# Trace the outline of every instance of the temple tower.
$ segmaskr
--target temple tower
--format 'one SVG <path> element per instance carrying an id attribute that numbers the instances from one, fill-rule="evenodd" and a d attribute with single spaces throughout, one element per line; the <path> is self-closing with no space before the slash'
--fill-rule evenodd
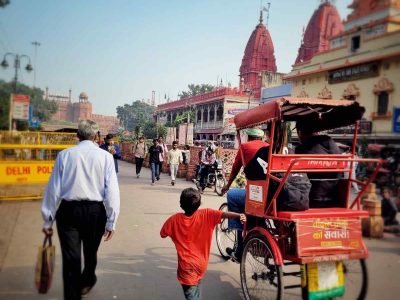
<path id="1" fill-rule="evenodd" d="M 274 46 L 269 32 L 267 28 L 263 23 L 263 13 L 261 9 L 259 23 L 253 31 L 246 46 L 240 69 L 240 85 L 242 89 L 252 90 L 252 96 L 256 98 L 260 97 L 261 88 L 262 84 L 261 71 L 267 71 L 276 72 L 277 70 L 274 52 Z"/>
<path id="2" fill-rule="evenodd" d="M 308 61 L 317 53 L 328 50 L 330 45 L 329 42 L 330 38 L 343 32 L 343 25 L 336 7 L 328 0 L 324 0 L 314 12 L 309 22 L 303 35 L 303 39 L 301 43 L 295 63 L 296 64 Z"/>

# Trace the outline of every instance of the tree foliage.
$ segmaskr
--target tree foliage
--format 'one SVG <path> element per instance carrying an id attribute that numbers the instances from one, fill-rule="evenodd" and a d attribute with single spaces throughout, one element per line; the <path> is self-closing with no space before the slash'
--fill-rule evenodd
<path id="1" fill-rule="evenodd" d="M 188 90 L 183 92 L 179 94 L 180 99 L 187 98 L 185 97 L 190 97 L 205 93 L 214 90 L 215 87 L 213 85 L 207 84 L 189 84 L 188 86 Z"/>
<path id="2" fill-rule="evenodd" d="M 123 106 L 117 106 L 117 115 L 121 122 L 121 124 L 125 129 L 131 131 L 135 131 L 138 135 L 143 129 L 145 124 L 153 120 L 153 115 L 156 108 L 144 102 L 136 101 L 131 104 L 126 104 Z"/>
<path id="3" fill-rule="evenodd" d="M 157 124 L 157 123 L 153 121 L 150 121 L 145 123 L 143 131 L 144 136 L 148 139 L 152 139 L 157 138 L 160 136 L 161 136 L 165 137 L 167 133 L 167 129 L 164 125 L 160 124 Z"/>
<path id="4" fill-rule="evenodd" d="M 32 88 L 26 85 L 18 83 L 16 93 L 21 94 L 30 95 L 30 103 L 33 109 L 33 116 L 37 118 L 40 122 L 44 122 L 50 120 L 52 115 L 57 111 L 58 107 L 57 103 L 55 101 L 45 100 L 43 97 L 44 93 L 41 89 L 37 88 Z M 5 82 L 4 80 L 0 80 L 0 129 L 8 129 L 9 107 L 10 96 L 14 91 L 13 86 L 13 82 Z"/>
<path id="5" fill-rule="evenodd" d="M 10 0 L 0 0 L 0 7 L 2 7 L 2 8 L 8 5 L 9 3 L 10 5 Z"/>

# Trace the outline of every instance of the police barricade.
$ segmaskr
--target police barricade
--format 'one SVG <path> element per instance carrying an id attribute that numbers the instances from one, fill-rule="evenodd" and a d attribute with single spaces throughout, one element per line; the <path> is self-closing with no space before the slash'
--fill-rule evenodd
<path id="1" fill-rule="evenodd" d="M 0 131 L 0 200 L 24 200 L 41 199 L 42 195 L 50 176 L 58 152 L 77 144 L 78 140 L 75 133 L 34 132 Z"/>

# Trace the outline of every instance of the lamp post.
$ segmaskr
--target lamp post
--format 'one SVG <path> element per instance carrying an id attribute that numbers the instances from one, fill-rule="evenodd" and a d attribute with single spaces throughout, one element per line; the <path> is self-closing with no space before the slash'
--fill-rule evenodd
<path id="1" fill-rule="evenodd" d="M 1 63 L 1 65 L 4 69 L 8 67 L 9 65 L 7 61 L 7 57 L 11 57 L 10 56 L 14 58 L 14 66 L 15 72 L 14 77 L 13 88 L 13 92 L 16 93 L 17 92 L 18 72 L 20 68 L 21 59 L 27 59 L 28 61 L 27 66 L 26 64 L 25 70 L 30 73 L 33 69 L 31 62 L 30 57 L 24 54 L 22 55 L 9 52 L 5 54 Z M 10 96 L 9 117 L 9 130 L 13 129 L 12 128 L 12 97 Z"/>
<path id="2" fill-rule="evenodd" d="M 19 72 L 21 59 L 27 59 L 28 61 L 27 66 L 26 64 L 25 70 L 30 73 L 33 69 L 32 64 L 31 66 L 31 61 L 30 57 L 24 54 L 22 55 L 11 53 L 9 52 L 4 55 L 3 60 L 1 63 L 2 68 L 7 68 L 9 65 L 6 58 L 10 56 L 14 58 L 14 67 L 15 71 L 13 89 L 15 94 L 17 91 L 18 72 L 18 70 Z"/>

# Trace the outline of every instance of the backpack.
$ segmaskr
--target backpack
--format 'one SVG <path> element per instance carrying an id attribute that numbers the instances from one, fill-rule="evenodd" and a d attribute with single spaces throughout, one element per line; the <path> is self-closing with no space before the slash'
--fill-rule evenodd
<path id="1" fill-rule="evenodd" d="M 306 173 L 290 173 L 288 178 L 280 192 L 277 198 L 277 211 L 301 211 L 309 209 L 309 195 L 311 188 L 311 184 Z M 268 195 L 268 199 L 272 199 L 279 185 L 276 181 L 270 181 Z M 284 174 L 280 174 L 276 177 L 284 178 Z"/>

